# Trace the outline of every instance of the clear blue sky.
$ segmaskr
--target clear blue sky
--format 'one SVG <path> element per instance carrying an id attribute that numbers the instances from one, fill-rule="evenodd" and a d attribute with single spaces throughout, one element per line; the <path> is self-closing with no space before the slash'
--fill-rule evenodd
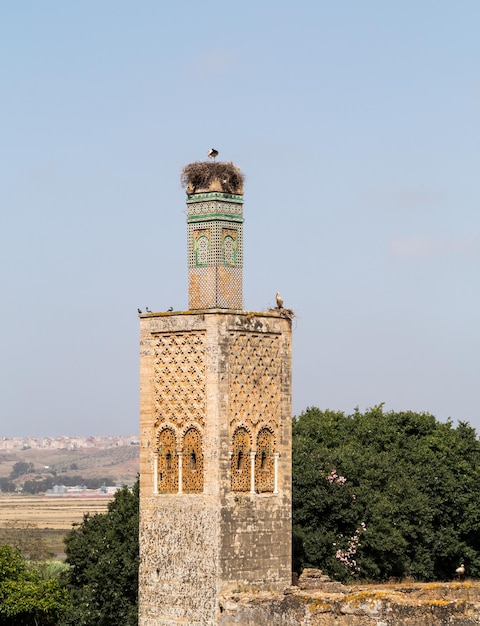
<path id="1" fill-rule="evenodd" d="M 218 148 L 221 159 L 234 161 L 245 172 L 245 309 L 262 310 L 273 305 L 277 289 L 297 315 L 294 325 L 294 414 L 312 405 L 349 412 L 385 402 L 386 409 L 428 411 L 441 419 L 466 420 L 480 431 L 480 177 L 480 3 L 476 0 L 439 0 L 247 1 L 242 2 L 123 0 L 25 0 L 0 3 L 0 208 L 0 260 L 2 303 L 0 310 L 0 436 L 125 433 L 138 432 L 138 307 L 158 310 L 187 308 L 185 197 L 178 178 L 184 164 L 204 158 L 209 147 Z"/>

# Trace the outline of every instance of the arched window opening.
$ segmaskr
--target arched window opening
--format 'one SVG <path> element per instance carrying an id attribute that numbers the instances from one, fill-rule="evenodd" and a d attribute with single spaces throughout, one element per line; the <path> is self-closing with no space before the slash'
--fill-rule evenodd
<path id="1" fill-rule="evenodd" d="M 176 452 L 176 439 L 175 434 L 172 429 L 166 428 L 159 434 L 157 442 L 157 467 L 158 493 L 176 493 L 178 490 L 178 456 Z"/>
<path id="2" fill-rule="evenodd" d="M 249 433 L 245 428 L 241 427 L 236 430 L 233 437 L 231 469 L 231 485 L 232 491 L 243 492 L 249 492 L 251 487 L 250 483 L 251 477 L 250 463 L 249 461 L 251 449 L 251 441 Z"/>
<path id="3" fill-rule="evenodd" d="M 226 235 L 228 236 L 224 236 L 223 243 L 224 260 L 224 264 L 228 266 L 234 266 L 236 263 L 236 243 L 231 235 Z"/>
<path id="4" fill-rule="evenodd" d="M 185 460 L 182 475 L 182 491 L 185 493 L 199 493 L 203 492 L 204 483 L 203 470 L 203 463 L 202 440 L 200 433 L 196 428 L 191 428 L 186 431 L 183 440 L 183 456 Z"/>
<path id="5" fill-rule="evenodd" d="M 265 449 L 261 451 L 260 462 L 260 469 L 263 470 L 265 469 L 266 465 L 266 461 L 267 457 Z"/>
<path id="6" fill-rule="evenodd" d="M 237 461 L 237 471 L 241 471 L 245 469 L 245 455 L 243 450 L 238 450 Z"/>
<path id="7" fill-rule="evenodd" d="M 257 439 L 257 449 L 255 463 L 255 490 L 259 493 L 274 492 L 274 434 L 268 429 L 263 427 L 258 434 Z"/>
<path id="8" fill-rule="evenodd" d="M 208 264 L 208 258 L 210 243 L 208 236 L 205 234 L 199 234 L 195 242 L 195 264 L 198 266 L 204 266 Z M 209 231 L 205 231 L 206 234 Z"/>

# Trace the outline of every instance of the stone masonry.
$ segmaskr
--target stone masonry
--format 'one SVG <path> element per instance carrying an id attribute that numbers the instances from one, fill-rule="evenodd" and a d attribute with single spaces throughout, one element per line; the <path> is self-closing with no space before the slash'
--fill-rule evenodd
<path id="1" fill-rule="evenodd" d="M 291 584 L 291 321 L 281 308 L 262 312 L 247 312 L 237 307 L 242 300 L 241 201 L 239 194 L 219 198 L 219 190 L 212 201 L 223 202 L 222 214 L 203 212 L 201 234 L 196 233 L 198 221 L 189 222 L 189 271 L 190 311 L 140 314 L 140 533 L 139 626 L 215 626 L 221 623 L 227 597 L 241 590 L 280 592 Z M 196 199 L 204 203 L 208 189 L 201 189 L 201 196 L 187 198 L 191 207 Z M 210 243 L 204 241 L 194 248 L 199 237 L 211 237 Z M 233 212 L 237 223 L 226 224 Z M 216 249 L 208 257 L 209 245 Z"/>

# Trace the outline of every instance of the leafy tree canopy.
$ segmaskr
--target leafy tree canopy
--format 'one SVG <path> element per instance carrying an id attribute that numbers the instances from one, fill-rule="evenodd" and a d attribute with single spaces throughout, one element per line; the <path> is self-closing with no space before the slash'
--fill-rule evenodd
<path id="1" fill-rule="evenodd" d="M 46 577 L 22 557 L 19 551 L 7 545 L 0 545 L 0 626 L 55 626 L 68 607 L 69 603 L 69 597 L 67 591 L 61 588 L 57 577 Z"/>
<path id="2" fill-rule="evenodd" d="M 69 566 L 67 584 L 73 599 L 74 606 L 62 623 L 65 626 L 135 626 L 138 620 L 137 614 L 138 564 L 139 482 L 131 489 L 125 487 L 118 491 L 105 514 L 85 515 L 82 523 L 77 526 L 67 535 L 66 544 L 67 562 Z"/>
<path id="3" fill-rule="evenodd" d="M 17 461 L 13 466 L 11 471 L 10 478 L 13 480 L 21 476 L 29 473 L 34 471 L 34 467 L 33 463 L 29 462 Z"/>
<path id="4" fill-rule="evenodd" d="M 9 479 L 4 477 L 3 477 L 1 478 L 0 479 L 0 491 L 3 492 L 7 493 L 11 493 L 15 491 L 16 487 L 15 483 Z"/>
<path id="5" fill-rule="evenodd" d="M 345 580 L 357 577 L 380 580 L 410 576 L 418 580 L 447 580 L 453 578 L 456 567 L 464 561 L 468 575 L 480 577 L 480 445 L 474 429 L 462 421 L 455 429 L 451 421 L 439 423 L 431 414 L 408 412 L 384 412 L 381 405 L 361 413 L 357 410 L 351 415 L 310 407 L 293 421 L 293 488 L 294 566 L 297 570 L 307 566 L 319 567 L 335 578 Z"/>

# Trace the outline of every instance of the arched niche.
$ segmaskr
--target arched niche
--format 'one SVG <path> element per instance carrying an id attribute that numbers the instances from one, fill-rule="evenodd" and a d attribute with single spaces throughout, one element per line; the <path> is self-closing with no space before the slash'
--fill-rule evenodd
<path id="1" fill-rule="evenodd" d="M 185 493 L 199 493 L 203 492 L 204 484 L 202 439 L 200 432 L 195 428 L 191 427 L 185 433 L 183 437 L 182 448 L 182 491 Z"/>
<path id="2" fill-rule="evenodd" d="M 258 432 L 256 444 L 255 469 L 255 489 L 257 493 L 274 492 L 275 474 L 274 452 L 275 440 L 273 432 L 268 428 L 263 428 Z"/>
<path id="3" fill-rule="evenodd" d="M 170 428 L 165 428 L 159 434 L 157 438 L 157 491 L 160 493 L 178 493 L 178 460 L 176 438 L 174 431 Z"/>
<path id="4" fill-rule="evenodd" d="M 251 485 L 251 467 L 250 456 L 252 447 L 250 434 L 245 427 L 238 427 L 233 436 L 232 444 L 231 467 L 231 485 L 232 491 L 241 492 L 246 492 L 250 491 Z"/>

